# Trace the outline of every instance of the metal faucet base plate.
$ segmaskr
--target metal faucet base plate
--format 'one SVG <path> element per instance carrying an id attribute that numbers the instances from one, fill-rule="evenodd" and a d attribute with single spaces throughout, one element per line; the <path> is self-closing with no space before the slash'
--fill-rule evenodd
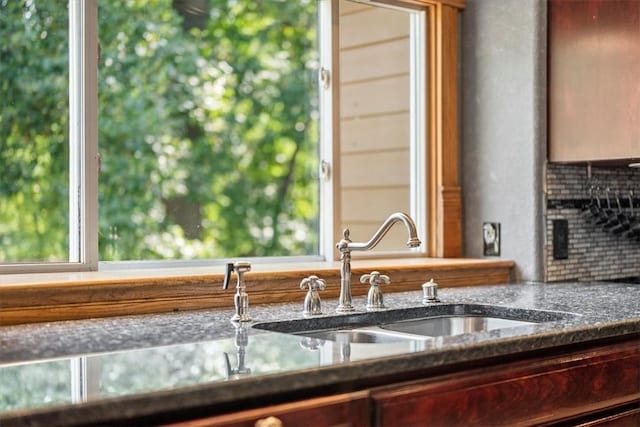
<path id="1" fill-rule="evenodd" d="M 341 312 L 339 313 L 347 312 L 351 312 L 355 311 L 355 308 L 351 305 L 345 305 L 341 304 L 336 308 L 336 312 Z"/>

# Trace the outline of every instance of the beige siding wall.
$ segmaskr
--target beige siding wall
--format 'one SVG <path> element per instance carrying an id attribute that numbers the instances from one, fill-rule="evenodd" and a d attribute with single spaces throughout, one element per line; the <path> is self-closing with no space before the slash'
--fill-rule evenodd
<path id="1" fill-rule="evenodd" d="M 367 241 L 390 212 L 410 210 L 409 187 L 410 174 L 409 165 L 410 122 L 409 73 L 410 23 L 408 13 L 355 3 L 342 0 L 340 4 L 341 31 L 340 36 L 341 179 L 341 202 L 342 228 L 350 228 L 352 241 Z M 406 250 L 406 231 L 401 227 L 394 227 L 387 238 L 382 241 L 376 250 Z"/>

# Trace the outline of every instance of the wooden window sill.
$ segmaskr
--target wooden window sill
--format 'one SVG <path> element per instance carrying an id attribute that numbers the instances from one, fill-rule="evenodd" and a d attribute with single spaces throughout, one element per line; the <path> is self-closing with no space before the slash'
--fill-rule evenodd
<path id="1" fill-rule="evenodd" d="M 226 307 L 234 304 L 231 294 L 222 290 L 223 266 L 206 267 L 63 273 L 18 274 L 0 275 L 0 325 L 52 321 Z M 504 284 L 509 282 L 514 263 L 508 260 L 416 258 L 353 260 L 352 273 L 354 277 L 377 270 L 392 277 L 392 291 L 405 291 L 419 288 L 421 284 L 433 277 L 441 286 L 464 286 L 484 284 Z M 337 297 L 339 293 L 339 262 L 305 262 L 297 264 L 257 264 L 246 276 L 252 303 L 260 304 L 300 300 L 299 281 L 313 273 L 328 281 L 323 297 Z M 353 295 L 366 295 L 367 286 L 353 286 Z"/>

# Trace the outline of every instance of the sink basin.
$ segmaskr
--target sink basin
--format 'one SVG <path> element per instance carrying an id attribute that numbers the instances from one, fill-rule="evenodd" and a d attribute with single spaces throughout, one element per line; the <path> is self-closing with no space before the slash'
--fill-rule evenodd
<path id="1" fill-rule="evenodd" d="M 488 331 L 535 324 L 540 322 L 507 319 L 498 317 L 476 316 L 443 316 L 438 317 L 395 322 L 388 324 L 381 325 L 380 328 L 391 331 L 417 335 L 433 337 L 444 336 L 450 336 L 462 334 Z"/>
<path id="2" fill-rule="evenodd" d="M 569 313 L 533 310 L 486 305 L 464 304 L 438 304 L 438 305 L 374 312 L 308 318 L 285 321 L 254 324 L 254 328 L 271 331 L 298 335 L 311 338 L 341 343 L 382 344 L 400 342 L 410 340 L 426 340 L 438 337 L 474 333 L 532 325 L 539 323 L 556 321 L 575 316 Z"/>

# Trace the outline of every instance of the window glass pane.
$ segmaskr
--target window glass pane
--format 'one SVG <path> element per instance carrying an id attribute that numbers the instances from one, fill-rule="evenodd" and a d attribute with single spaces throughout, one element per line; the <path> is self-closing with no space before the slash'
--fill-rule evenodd
<path id="1" fill-rule="evenodd" d="M 21 410 L 55 405 L 72 403 L 71 369 L 69 360 L 65 359 L 20 365 L 0 367 L 0 411 L 4 412 L 21 409 Z"/>
<path id="2" fill-rule="evenodd" d="M 0 174 L 0 262 L 68 261 L 69 254 L 68 207 L 69 159 L 68 150 L 68 9 L 64 2 L 45 2 L 0 0 Z"/>
<path id="3" fill-rule="evenodd" d="M 100 259 L 107 260 L 182 259 L 251 256 L 306 255 L 318 253 L 318 90 L 317 7 L 315 1 L 266 0 L 177 0 L 111 1 L 99 2 L 99 35 L 101 50 L 99 94 L 100 208 Z"/>
<path id="4" fill-rule="evenodd" d="M 416 105 L 412 101 L 412 82 L 418 71 L 418 58 L 412 58 L 412 16 L 415 11 L 390 8 L 385 5 L 341 0 L 339 4 L 340 36 L 339 56 L 340 66 L 340 117 L 341 207 L 342 229 L 349 228 L 351 240 L 362 242 L 367 241 L 390 214 L 399 211 L 410 213 L 420 226 L 420 218 L 411 206 L 417 176 L 412 184 L 412 152 L 418 144 L 424 144 L 415 128 Z M 408 251 L 406 229 L 394 226 L 377 247 L 375 251 Z"/>

